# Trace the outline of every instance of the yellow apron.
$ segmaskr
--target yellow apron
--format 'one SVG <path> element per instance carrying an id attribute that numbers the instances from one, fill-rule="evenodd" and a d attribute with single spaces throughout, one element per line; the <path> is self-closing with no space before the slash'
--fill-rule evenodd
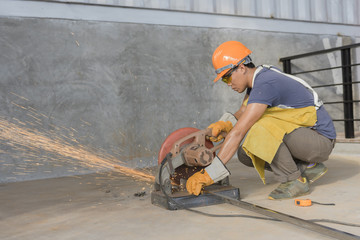
<path id="1" fill-rule="evenodd" d="M 263 115 L 250 129 L 242 146 L 247 155 L 251 158 L 254 166 L 265 185 L 265 175 L 264 170 L 265 162 L 271 163 L 279 147 L 283 140 L 284 135 L 290 133 L 294 130 L 300 127 L 310 127 L 314 126 L 317 120 L 316 110 L 314 106 L 308 106 L 310 107 L 286 109 L 276 107 L 268 108 Z"/>

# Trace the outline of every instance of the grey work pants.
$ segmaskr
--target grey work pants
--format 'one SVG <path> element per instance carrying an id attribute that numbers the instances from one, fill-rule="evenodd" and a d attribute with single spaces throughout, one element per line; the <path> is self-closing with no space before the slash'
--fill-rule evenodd
<path id="1" fill-rule="evenodd" d="M 295 130 L 289 134 L 285 135 L 283 141 L 278 150 L 271 164 L 266 162 L 265 169 L 273 172 L 277 181 L 282 182 L 286 182 L 294 180 L 301 176 L 301 174 L 306 168 L 309 163 L 318 163 L 326 161 L 331 153 L 335 143 L 335 140 L 331 140 L 311 129 L 302 127 Z M 247 156 L 241 145 L 238 151 L 238 157 L 240 161 L 247 166 L 254 167 L 251 158 Z"/>

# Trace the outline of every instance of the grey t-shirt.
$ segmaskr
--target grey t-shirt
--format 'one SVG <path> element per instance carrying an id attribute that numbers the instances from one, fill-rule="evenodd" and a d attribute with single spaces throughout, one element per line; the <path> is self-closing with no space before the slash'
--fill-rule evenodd
<path id="1" fill-rule="evenodd" d="M 289 77 L 264 67 L 255 77 L 252 89 L 248 89 L 249 99 L 247 104 L 256 103 L 261 103 L 266 104 L 270 107 L 295 108 L 301 108 L 310 106 L 314 106 L 314 99 L 313 94 L 300 83 Z M 317 123 L 312 128 L 324 136 L 330 139 L 336 139 L 336 133 L 332 120 L 323 105 L 317 111 Z"/>

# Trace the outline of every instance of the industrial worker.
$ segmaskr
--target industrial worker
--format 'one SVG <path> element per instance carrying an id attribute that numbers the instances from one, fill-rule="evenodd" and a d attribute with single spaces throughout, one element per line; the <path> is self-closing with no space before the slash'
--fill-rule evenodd
<path id="1" fill-rule="evenodd" d="M 213 53 L 212 60 L 217 76 L 214 81 L 221 80 L 237 92 L 242 93 L 246 91 L 243 103 L 235 114 L 225 113 L 219 121 L 212 124 L 208 127 L 212 129 L 211 141 L 218 141 L 223 138 L 221 132 L 227 133 L 223 144 L 213 162 L 201 171 L 196 173 L 189 178 L 186 185 L 189 194 L 199 195 L 203 187 L 207 186 L 225 178 L 230 174 L 225 165 L 233 156 L 236 152 L 240 161 L 246 165 L 256 169 L 265 184 L 264 170 L 272 171 L 280 185 L 268 195 L 268 199 L 286 199 L 308 194 L 310 190 L 309 185 L 326 173 L 327 169 L 323 162 L 327 160 L 334 146 L 336 135 L 333 123 L 314 90 L 300 78 L 284 73 L 272 66 L 263 65 L 256 68 L 250 57 L 251 51 L 241 43 L 236 41 L 229 41 L 220 45 Z"/>

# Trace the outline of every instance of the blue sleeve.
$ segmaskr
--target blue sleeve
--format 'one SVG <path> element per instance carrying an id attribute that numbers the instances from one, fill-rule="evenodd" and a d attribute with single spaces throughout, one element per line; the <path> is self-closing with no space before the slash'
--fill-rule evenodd
<path id="1" fill-rule="evenodd" d="M 263 83 L 261 84 L 256 84 L 251 91 L 250 94 L 249 98 L 248 103 L 259 103 L 266 104 L 269 106 L 276 106 L 279 101 L 279 95 L 278 90 L 271 84 L 267 83 Z"/>

